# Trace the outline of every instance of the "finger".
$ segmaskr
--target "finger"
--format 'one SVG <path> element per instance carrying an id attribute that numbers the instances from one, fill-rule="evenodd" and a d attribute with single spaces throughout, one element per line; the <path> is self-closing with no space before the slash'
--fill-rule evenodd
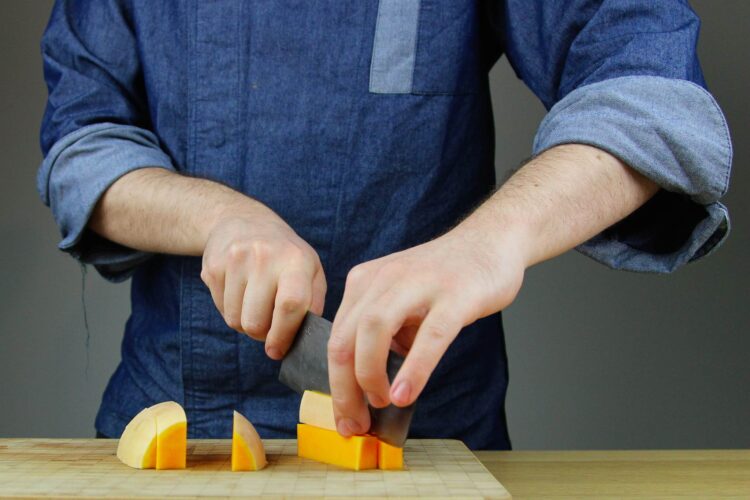
<path id="1" fill-rule="evenodd" d="M 266 354 L 273 359 L 281 359 L 289 348 L 299 327 L 303 320 L 312 300 L 312 274 L 309 270 L 297 270 L 282 272 L 279 278 L 270 330 L 266 339 Z"/>
<path id="2" fill-rule="evenodd" d="M 247 274 L 244 262 L 236 260 L 229 260 L 227 267 L 224 281 L 223 306 L 223 313 L 224 319 L 229 327 L 239 332 L 242 332 L 241 320 L 243 299 L 247 285 Z"/>
<path id="3" fill-rule="evenodd" d="M 340 434 L 347 437 L 352 435 L 366 432 L 370 426 L 370 419 L 363 393 L 354 376 L 354 349 L 355 337 L 351 329 L 345 331 L 334 326 L 328 344 L 328 360 L 330 387 L 336 421 L 337 429 Z"/>
<path id="4" fill-rule="evenodd" d="M 274 274 L 267 269 L 256 268 L 251 273 L 248 279 L 242 304 L 241 325 L 242 331 L 252 338 L 261 341 L 265 340 L 271 326 L 271 321 L 274 305 L 274 298 L 276 294 L 276 283 Z"/>
<path id="5" fill-rule="evenodd" d="M 391 281 L 382 279 L 373 279 L 370 271 L 366 270 L 360 265 L 352 269 L 347 277 L 345 288 L 342 300 L 333 322 L 332 330 L 342 330 L 344 335 L 350 335 L 356 338 L 357 325 L 363 309 L 388 290 L 392 283 Z"/>
<path id="6" fill-rule="evenodd" d="M 390 349 L 404 357 L 408 354 L 409 347 L 412 345 L 420 324 L 424 320 L 424 316 L 427 311 L 423 311 L 420 315 L 416 316 L 413 323 L 404 325 L 394 337 L 392 341 Z"/>
<path id="7" fill-rule="evenodd" d="M 421 289 L 393 286 L 372 302 L 362 314 L 358 322 L 355 345 L 355 376 L 371 405 L 378 408 L 384 407 L 390 404 L 390 385 L 386 371 L 387 360 L 393 338 L 411 317 L 422 314 L 428 300 L 427 295 Z"/>
<path id="8" fill-rule="evenodd" d="M 450 306 L 435 304 L 420 326 L 418 332 L 401 368 L 395 378 L 390 393 L 390 398 L 395 406 L 407 406 L 414 402 L 423 389 L 435 368 L 450 344 L 462 327 L 461 321 L 457 321 L 453 314 L 448 313 Z"/>
<path id="9" fill-rule="evenodd" d="M 310 311 L 315 314 L 322 315 L 324 309 L 327 286 L 325 274 L 321 266 L 319 265 L 313 278 L 312 289 L 312 298 L 310 306 Z"/>
<path id="10" fill-rule="evenodd" d="M 358 300 L 367 290 L 366 284 L 369 280 L 369 273 L 361 264 L 351 269 L 347 276 L 342 300 L 336 313 L 333 323 L 333 330 L 340 329 L 343 325 L 348 324 L 348 319 L 354 307 L 358 302 Z M 349 325 L 350 330 L 355 325 Z"/>
<path id="11" fill-rule="evenodd" d="M 329 379 L 334 408 L 334 414 L 339 432 L 345 436 L 368 431 L 370 424 L 369 412 L 363 393 L 356 380 L 354 358 L 358 317 L 369 296 L 376 296 L 384 291 L 385 283 L 376 279 L 374 284 L 369 276 L 369 272 L 362 266 L 356 266 L 348 275 L 343 299 L 333 324 L 331 337 L 328 345 Z"/>

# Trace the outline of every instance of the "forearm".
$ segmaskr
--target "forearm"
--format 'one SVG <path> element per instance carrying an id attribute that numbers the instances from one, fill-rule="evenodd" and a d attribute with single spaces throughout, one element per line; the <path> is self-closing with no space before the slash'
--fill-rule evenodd
<path id="1" fill-rule="evenodd" d="M 657 192 L 658 186 L 610 154 L 597 148 L 584 145 L 571 144 L 554 147 L 529 162 L 517 172 L 481 206 L 455 229 L 455 233 L 484 245 L 489 249 L 504 249 L 513 239 L 527 267 L 556 256 L 582 243 L 633 212 Z"/>
<path id="2" fill-rule="evenodd" d="M 126 246 L 143 251 L 188 255 L 202 255 L 210 231 L 219 219 L 234 214 L 270 211 L 265 206 L 238 192 L 218 183 L 203 179 L 187 177 L 161 168 L 143 168 L 124 175 L 109 188 L 98 202 L 89 222 L 89 227 L 101 236 Z"/>

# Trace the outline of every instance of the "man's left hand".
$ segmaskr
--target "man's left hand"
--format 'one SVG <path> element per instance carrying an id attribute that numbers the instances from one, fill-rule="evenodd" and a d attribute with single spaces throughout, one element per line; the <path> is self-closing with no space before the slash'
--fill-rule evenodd
<path id="1" fill-rule="evenodd" d="M 328 348 L 329 374 L 338 432 L 345 436 L 366 432 L 370 425 L 367 401 L 374 407 L 384 407 L 391 403 L 403 407 L 415 401 L 444 353 L 463 327 L 504 308 L 513 301 L 521 285 L 525 267 L 521 252 L 509 245 L 499 245 L 484 241 L 485 235 L 476 228 L 459 227 L 443 236 L 427 243 L 356 266 L 349 273 L 342 302 L 334 321 Z M 386 362 L 390 348 L 407 356 L 391 387 L 386 372 Z"/>

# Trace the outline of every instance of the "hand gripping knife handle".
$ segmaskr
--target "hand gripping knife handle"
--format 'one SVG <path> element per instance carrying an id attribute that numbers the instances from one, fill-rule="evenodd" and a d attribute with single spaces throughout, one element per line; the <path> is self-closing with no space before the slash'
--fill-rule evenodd
<path id="1" fill-rule="evenodd" d="M 306 390 L 311 390 L 331 394 L 328 375 L 327 346 L 331 331 L 331 323 L 325 319 L 308 312 L 291 347 L 282 361 L 279 377 L 280 381 L 301 395 Z M 378 438 L 394 446 L 403 447 L 407 435 L 414 410 L 415 404 L 404 408 L 391 405 L 381 409 L 370 407 L 371 425 L 369 432 L 378 436 Z M 391 351 L 387 360 L 387 375 L 391 382 L 405 359 L 395 352 Z"/>

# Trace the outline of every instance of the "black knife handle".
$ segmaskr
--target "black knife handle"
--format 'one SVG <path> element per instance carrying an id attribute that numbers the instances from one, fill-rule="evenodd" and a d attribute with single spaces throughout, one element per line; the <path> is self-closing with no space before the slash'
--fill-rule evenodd
<path id="1" fill-rule="evenodd" d="M 371 426 L 369 432 L 376 435 L 382 440 L 394 446 L 403 447 L 407 437 L 416 402 L 406 407 L 397 407 L 392 404 L 380 409 L 369 406 L 371 418 Z M 390 382 L 392 382 L 404 361 L 404 357 L 390 350 L 388 358 L 386 370 Z"/>

